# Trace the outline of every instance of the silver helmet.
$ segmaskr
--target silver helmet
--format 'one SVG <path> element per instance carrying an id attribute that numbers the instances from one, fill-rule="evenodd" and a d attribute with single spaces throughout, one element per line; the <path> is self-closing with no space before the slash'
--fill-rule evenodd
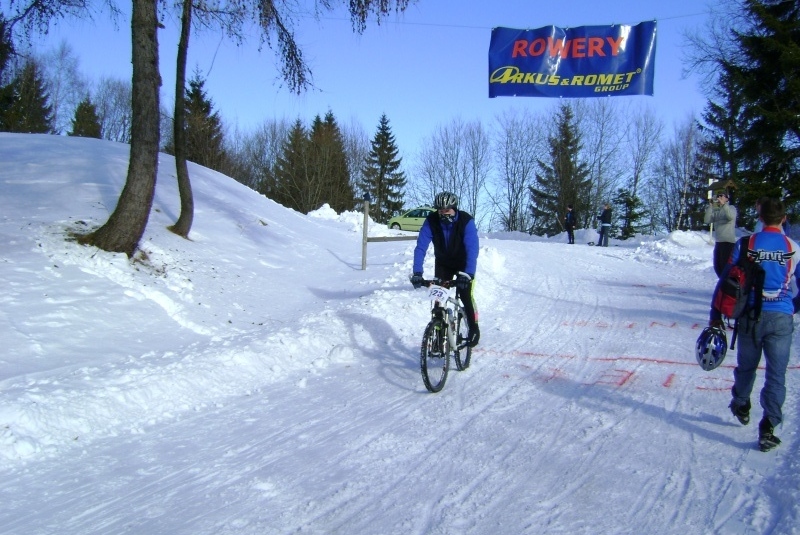
<path id="1" fill-rule="evenodd" d="M 458 197 L 453 193 L 447 191 L 443 191 L 436 195 L 433 204 L 436 209 L 446 209 L 450 208 L 457 209 L 458 207 Z"/>
<path id="2" fill-rule="evenodd" d="M 696 357 L 697 361 L 704 370 L 709 371 L 713 370 L 721 365 L 726 355 L 728 345 L 724 327 L 706 327 L 701 333 L 696 342 Z"/>

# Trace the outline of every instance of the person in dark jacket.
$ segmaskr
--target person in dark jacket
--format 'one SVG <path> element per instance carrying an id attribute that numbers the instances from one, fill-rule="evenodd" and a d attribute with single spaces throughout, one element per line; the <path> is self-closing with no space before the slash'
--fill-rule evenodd
<path id="1" fill-rule="evenodd" d="M 608 247 L 609 234 L 611 226 L 612 213 L 609 203 L 604 203 L 604 209 L 599 217 L 600 226 L 599 233 L 598 246 Z"/>
<path id="2" fill-rule="evenodd" d="M 564 225 L 568 235 L 568 244 L 574 244 L 574 229 L 575 229 L 577 220 L 576 215 L 573 210 L 573 205 L 569 204 L 567 208 L 567 212 L 565 216 L 565 225 Z"/>
<path id="3" fill-rule="evenodd" d="M 433 205 L 437 210 L 428 216 L 421 227 L 414 252 L 413 271 L 410 281 L 417 288 L 423 280 L 423 263 L 429 246 L 433 242 L 435 261 L 435 277 L 447 282 L 456 277 L 457 295 L 463 304 L 469 329 L 469 344 L 472 348 L 478 343 L 480 336 L 478 321 L 478 313 L 472 293 L 477 266 L 479 243 L 477 228 L 472 216 L 466 212 L 458 210 L 458 198 L 455 194 L 445 191 L 436 195 Z"/>

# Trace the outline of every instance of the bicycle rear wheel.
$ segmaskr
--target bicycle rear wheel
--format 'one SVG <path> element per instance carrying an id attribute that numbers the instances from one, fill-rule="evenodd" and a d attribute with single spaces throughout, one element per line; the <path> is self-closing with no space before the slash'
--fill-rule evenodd
<path id="1" fill-rule="evenodd" d="M 448 374 L 450 354 L 451 349 L 448 342 L 446 328 L 446 324 L 440 319 L 433 319 L 426 327 L 421 345 L 420 364 L 423 381 L 427 389 L 431 392 L 438 392 L 443 388 Z"/>
<path id="2" fill-rule="evenodd" d="M 460 371 L 466 370 L 470 364 L 472 347 L 466 345 L 469 337 L 469 325 L 464 317 L 463 312 L 459 312 L 456 327 L 457 333 L 456 340 L 457 346 L 454 350 L 454 358 L 457 370 Z"/>

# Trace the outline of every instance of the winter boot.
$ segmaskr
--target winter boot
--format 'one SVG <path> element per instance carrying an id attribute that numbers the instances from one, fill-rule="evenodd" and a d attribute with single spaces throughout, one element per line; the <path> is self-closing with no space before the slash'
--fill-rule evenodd
<path id="1" fill-rule="evenodd" d="M 744 425 L 748 425 L 750 420 L 750 414 L 751 405 L 749 400 L 743 405 L 736 406 L 732 400 L 729 407 L 733 415 L 737 418 L 740 423 Z"/>
<path id="2" fill-rule="evenodd" d="M 781 443 L 780 439 L 773 434 L 774 428 L 768 418 L 764 416 L 759 425 L 759 447 L 762 452 L 766 452 L 771 450 L 776 447 Z"/>

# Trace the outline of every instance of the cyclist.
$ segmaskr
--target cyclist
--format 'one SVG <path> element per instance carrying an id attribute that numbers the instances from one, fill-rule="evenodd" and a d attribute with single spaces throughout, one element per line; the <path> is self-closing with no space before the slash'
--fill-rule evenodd
<path id="1" fill-rule="evenodd" d="M 437 210 L 428 216 L 421 227 L 414 252 L 413 273 L 410 279 L 413 286 L 418 288 L 423 280 L 423 264 L 429 245 L 433 242 L 435 261 L 435 277 L 447 282 L 456 277 L 457 295 L 463 304 L 469 329 L 468 346 L 473 347 L 478 344 L 480 333 L 478 323 L 478 312 L 472 295 L 473 283 L 476 271 L 479 246 L 479 240 L 476 226 L 473 217 L 466 212 L 458 210 L 458 197 L 453 193 L 444 190 L 436 195 L 433 205 Z"/>

